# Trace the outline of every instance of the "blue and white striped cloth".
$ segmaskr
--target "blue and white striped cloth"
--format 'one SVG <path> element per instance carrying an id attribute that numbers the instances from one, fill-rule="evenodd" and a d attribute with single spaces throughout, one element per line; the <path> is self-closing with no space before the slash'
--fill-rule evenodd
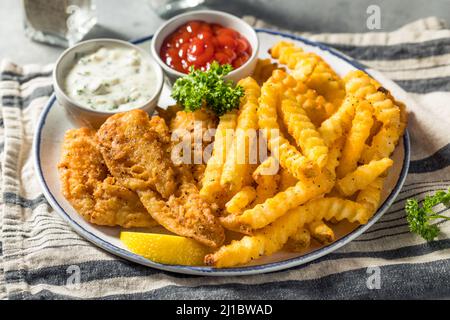
<path id="1" fill-rule="evenodd" d="M 405 198 L 414 197 L 422 199 L 426 194 L 450 187 L 450 32 L 442 22 L 434 17 L 412 23 L 391 33 L 341 34 L 302 34 L 302 36 L 331 45 L 364 64 L 380 71 L 403 87 L 418 106 L 411 110 L 409 127 L 412 143 L 412 160 L 407 180 L 397 200 L 381 220 L 360 237 L 336 252 L 303 266 L 265 275 L 213 278 L 173 274 L 144 267 L 113 256 L 97 248 L 80 237 L 53 211 L 44 198 L 36 180 L 30 151 L 34 128 L 39 114 L 52 92 L 50 75 L 52 66 L 27 65 L 22 67 L 3 60 L 0 71 L 0 147 L 1 153 L 0 192 L 0 298 L 17 299 L 43 298 L 50 299 L 87 298 L 116 299 L 121 298 L 186 299 L 230 299 L 253 298 L 257 299 L 350 298 L 450 298 L 450 223 L 441 223 L 442 234 L 436 241 L 429 243 L 409 232 L 403 209 Z M 81 270 L 80 286 L 67 286 L 70 268 L 73 264 Z M 374 269 L 368 267 L 379 267 L 380 289 L 368 289 L 367 282 Z M 251 17 L 245 18 L 257 27 L 268 27 Z"/>

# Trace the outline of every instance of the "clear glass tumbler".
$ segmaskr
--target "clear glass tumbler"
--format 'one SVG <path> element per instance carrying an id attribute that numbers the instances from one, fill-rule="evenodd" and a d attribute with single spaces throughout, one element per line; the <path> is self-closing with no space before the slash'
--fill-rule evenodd
<path id="1" fill-rule="evenodd" d="M 197 8 L 202 5 L 206 3 L 206 0 L 148 0 L 151 7 L 156 13 L 159 16 L 163 18 L 169 18 L 178 14 Z"/>
<path id="2" fill-rule="evenodd" d="M 91 0 L 22 0 L 23 6 L 24 24 L 25 34 L 33 40 L 63 47 L 68 47 L 80 41 L 90 31 L 97 21 L 95 13 L 95 7 Z"/>

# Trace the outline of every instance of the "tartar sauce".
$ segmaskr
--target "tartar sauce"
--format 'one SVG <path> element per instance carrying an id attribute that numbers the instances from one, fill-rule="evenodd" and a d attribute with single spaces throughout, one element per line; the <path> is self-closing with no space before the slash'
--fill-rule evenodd
<path id="1" fill-rule="evenodd" d="M 102 47 L 95 52 L 79 58 L 73 67 L 69 72 L 65 80 L 65 93 L 71 98 L 85 107 L 100 111 L 124 111 L 143 106 L 143 105 L 154 93 L 156 89 L 156 75 L 150 63 L 147 62 L 139 51 L 135 49 L 122 47 Z"/>

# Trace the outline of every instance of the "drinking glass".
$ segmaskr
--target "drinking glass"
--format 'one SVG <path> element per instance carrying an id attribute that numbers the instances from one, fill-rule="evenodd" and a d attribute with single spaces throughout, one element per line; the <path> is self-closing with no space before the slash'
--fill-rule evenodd
<path id="1" fill-rule="evenodd" d="M 81 40 L 90 31 L 97 21 L 95 13 L 95 7 L 91 0 L 22 0 L 25 34 L 33 40 L 59 46 L 66 47 L 71 46 Z"/>

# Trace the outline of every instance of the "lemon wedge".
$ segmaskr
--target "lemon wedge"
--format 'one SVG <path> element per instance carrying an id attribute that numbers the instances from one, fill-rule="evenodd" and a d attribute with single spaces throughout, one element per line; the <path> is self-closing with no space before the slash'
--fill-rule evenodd
<path id="1" fill-rule="evenodd" d="M 120 235 L 121 241 L 134 253 L 156 262 L 165 264 L 188 265 L 204 265 L 204 256 L 210 252 L 209 248 L 191 239 L 179 236 L 163 234 L 150 233 L 128 232 L 123 231 Z"/>

